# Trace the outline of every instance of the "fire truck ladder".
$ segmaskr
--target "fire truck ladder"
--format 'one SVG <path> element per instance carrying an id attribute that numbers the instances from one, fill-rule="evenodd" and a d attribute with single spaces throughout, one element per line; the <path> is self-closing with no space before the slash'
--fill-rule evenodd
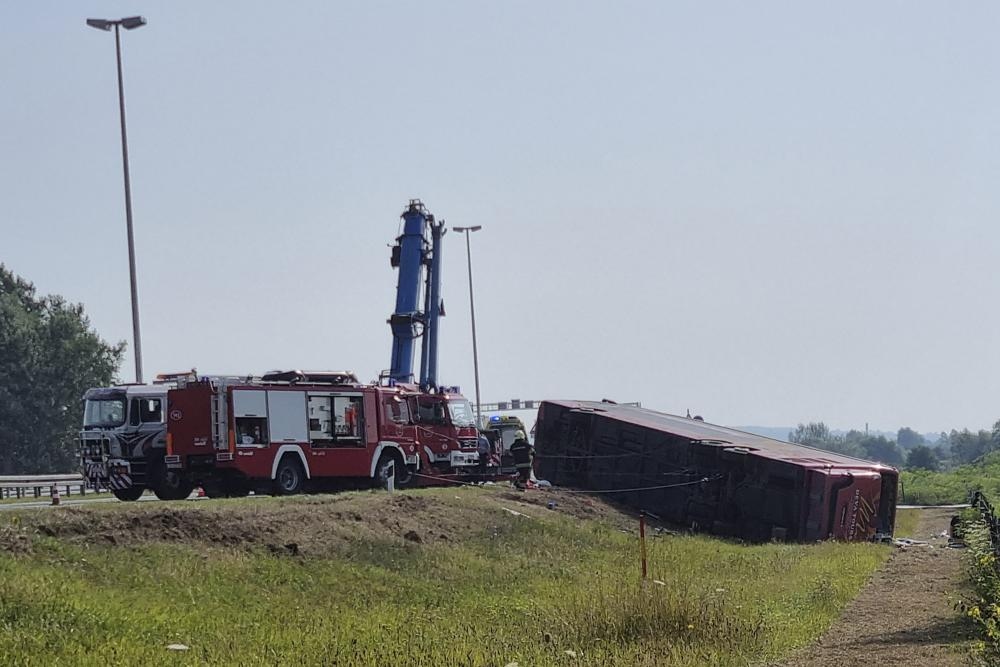
<path id="1" fill-rule="evenodd" d="M 228 421 L 225 386 L 224 382 L 212 381 L 211 384 L 212 389 L 211 408 L 213 446 L 215 450 L 226 451 L 229 447 L 229 442 L 227 425 Z"/>

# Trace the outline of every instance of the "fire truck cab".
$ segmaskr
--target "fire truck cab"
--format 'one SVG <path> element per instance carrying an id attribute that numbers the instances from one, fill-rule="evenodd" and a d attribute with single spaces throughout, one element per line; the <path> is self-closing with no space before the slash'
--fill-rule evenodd
<path id="1" fill-rule="evenodd" d="M 167 469 L 164 462 L 166 439 L 165 415 L 168 392 L 174 385 L 171 381 L 151 384 L 135 384 L 89 389 L 84 396 L 84 419 L 78 442 L 82 470 L 88 485 L 96 489 L 110 489 L 120 500 L 137 500 L 147 488 L 153 491 L 160 499 L 178 499 L 188 496 L 192 490 L 172 471 Z"/>
<path id="2" fill-rule="evenodd" d="M 242 379 L 204 377 L 178 383 L 169 393 L 166 465 L 191 483 L 203 487 L 210 496 L 243 496 L 251 490 L 266 490 L 281 494 L 296 494 L 310 486 L 334 486 L 337 480 L 386 485 L 391 477 L 395 486 L 429 483 L 443 476 L 460 476 L 478 464 L 474 415 L 468 401 L 453 387 L 426 393 L 414 385 L 398 384 L 391 386 L 359 384 L 351 372 L 306 372 L 292 371 Z"/>

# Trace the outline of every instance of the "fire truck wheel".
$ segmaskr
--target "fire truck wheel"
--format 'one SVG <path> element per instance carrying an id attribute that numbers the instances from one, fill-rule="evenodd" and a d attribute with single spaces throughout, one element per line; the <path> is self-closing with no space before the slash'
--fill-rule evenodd
<path id="1" fill-rule="evenodd" d="M 150 486 L 158 499 L 166 501 L 186 499 L 194 489 L 194 484 L 175 471 L 167 468 L 161 459 L 153 464 L 152 475 Z"/>
<path id="2" fill-rule="evenodd" d="M 276 493 L 280 495 L 292 495 L 300 493 L 303 490 L 305 478 L 304 472 L 300 463 L 290 455 L 285 455 L 279 463 L 276 473 L 274 484 Z"/>
<path id="3" fill-rule="evenodd" d="M 382 488 L 387 488 L 388 477 L 392 469 L 395 475 L 394 486 L 399 489 L 406 486 L 413 480 L 413 473 L 401 462 L 401 458 L 389 453 L 385 453 L 380 457 L 377 465 L 375 478 L 378 485 Z"/>
<path id="4" fill-rule="evenodd" d="M 113 490 L 113 493 L 116 498 L 121 501 L 125 501 L 129 502 L 138 500 L 142 495 L 144 491 L 144 488 L 140 486 L 131 486 L 125 489 L 117 489 Z"/>
<path id="5" fill-rule="evenodd" d="M 181 479 L 174 473 L 169 473 L 163 483 L 153 489 L 154 493 L 158 499 L 166 501 L 171 500 L 180 500 L 185 499 L 190 495 L 194 488 L 194 484 Z"/>

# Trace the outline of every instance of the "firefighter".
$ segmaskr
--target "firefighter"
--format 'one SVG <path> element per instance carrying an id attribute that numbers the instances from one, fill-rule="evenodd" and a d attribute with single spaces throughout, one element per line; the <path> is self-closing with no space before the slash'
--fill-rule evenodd
<path id="1" fill-rule="evenodd" d="M 477 448 L 479 459 L 479 473 L 484 479 L 487 474 L 487 468 L 490 462 L 492 450 L 492 446 L 485 433 L 480 432 L 477 441 Z"/>
<path id="2" fill-rule="evenodd" d="M 519 488 L 523 488 L 530 480 L 534 455 L 534 449 L 531 444 L 527 441 L 524 433 L 521 429 L 515 432 L 515 439 L 509 450 L 513 458 L 519 477 L 516 484 Z"/>

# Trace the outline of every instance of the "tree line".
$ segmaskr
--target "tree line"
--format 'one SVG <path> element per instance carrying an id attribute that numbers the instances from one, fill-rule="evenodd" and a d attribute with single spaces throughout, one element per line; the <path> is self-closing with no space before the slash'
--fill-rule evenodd
<path id="1" fill-rule="evenodd" d="M 31 283 L 15 275 L 0 264 L 0 475 L 69 472 L 77 467 L 75 439 L 82 422 L 82 394 L 90 387 L 110 385 L 116 377 L 125 347 L 124 343 L 108 344 L 93 330 L 81 304 L 68 303 L 60 296 L 39 296 Z"/>
<path id="2" fill-rule="evenodd" d="M 970 431 L 966 429 L 941 432 L 933 442 L 928 442 L 926 437 L 908 427 L 899 428 L 894 441 L 881 434 L 871 435 L 859 430 L 851 430 L 843 434 L 834 434 L 823 421 L 799 425 L 789 435 L 790 441 L 848 455 L 880 462 L 898 467 L 932 470 L 946 469 L 974 462 L 990 452 L 1000 449 L 1000 421 L 996 421 L 991 430 Z"/>

